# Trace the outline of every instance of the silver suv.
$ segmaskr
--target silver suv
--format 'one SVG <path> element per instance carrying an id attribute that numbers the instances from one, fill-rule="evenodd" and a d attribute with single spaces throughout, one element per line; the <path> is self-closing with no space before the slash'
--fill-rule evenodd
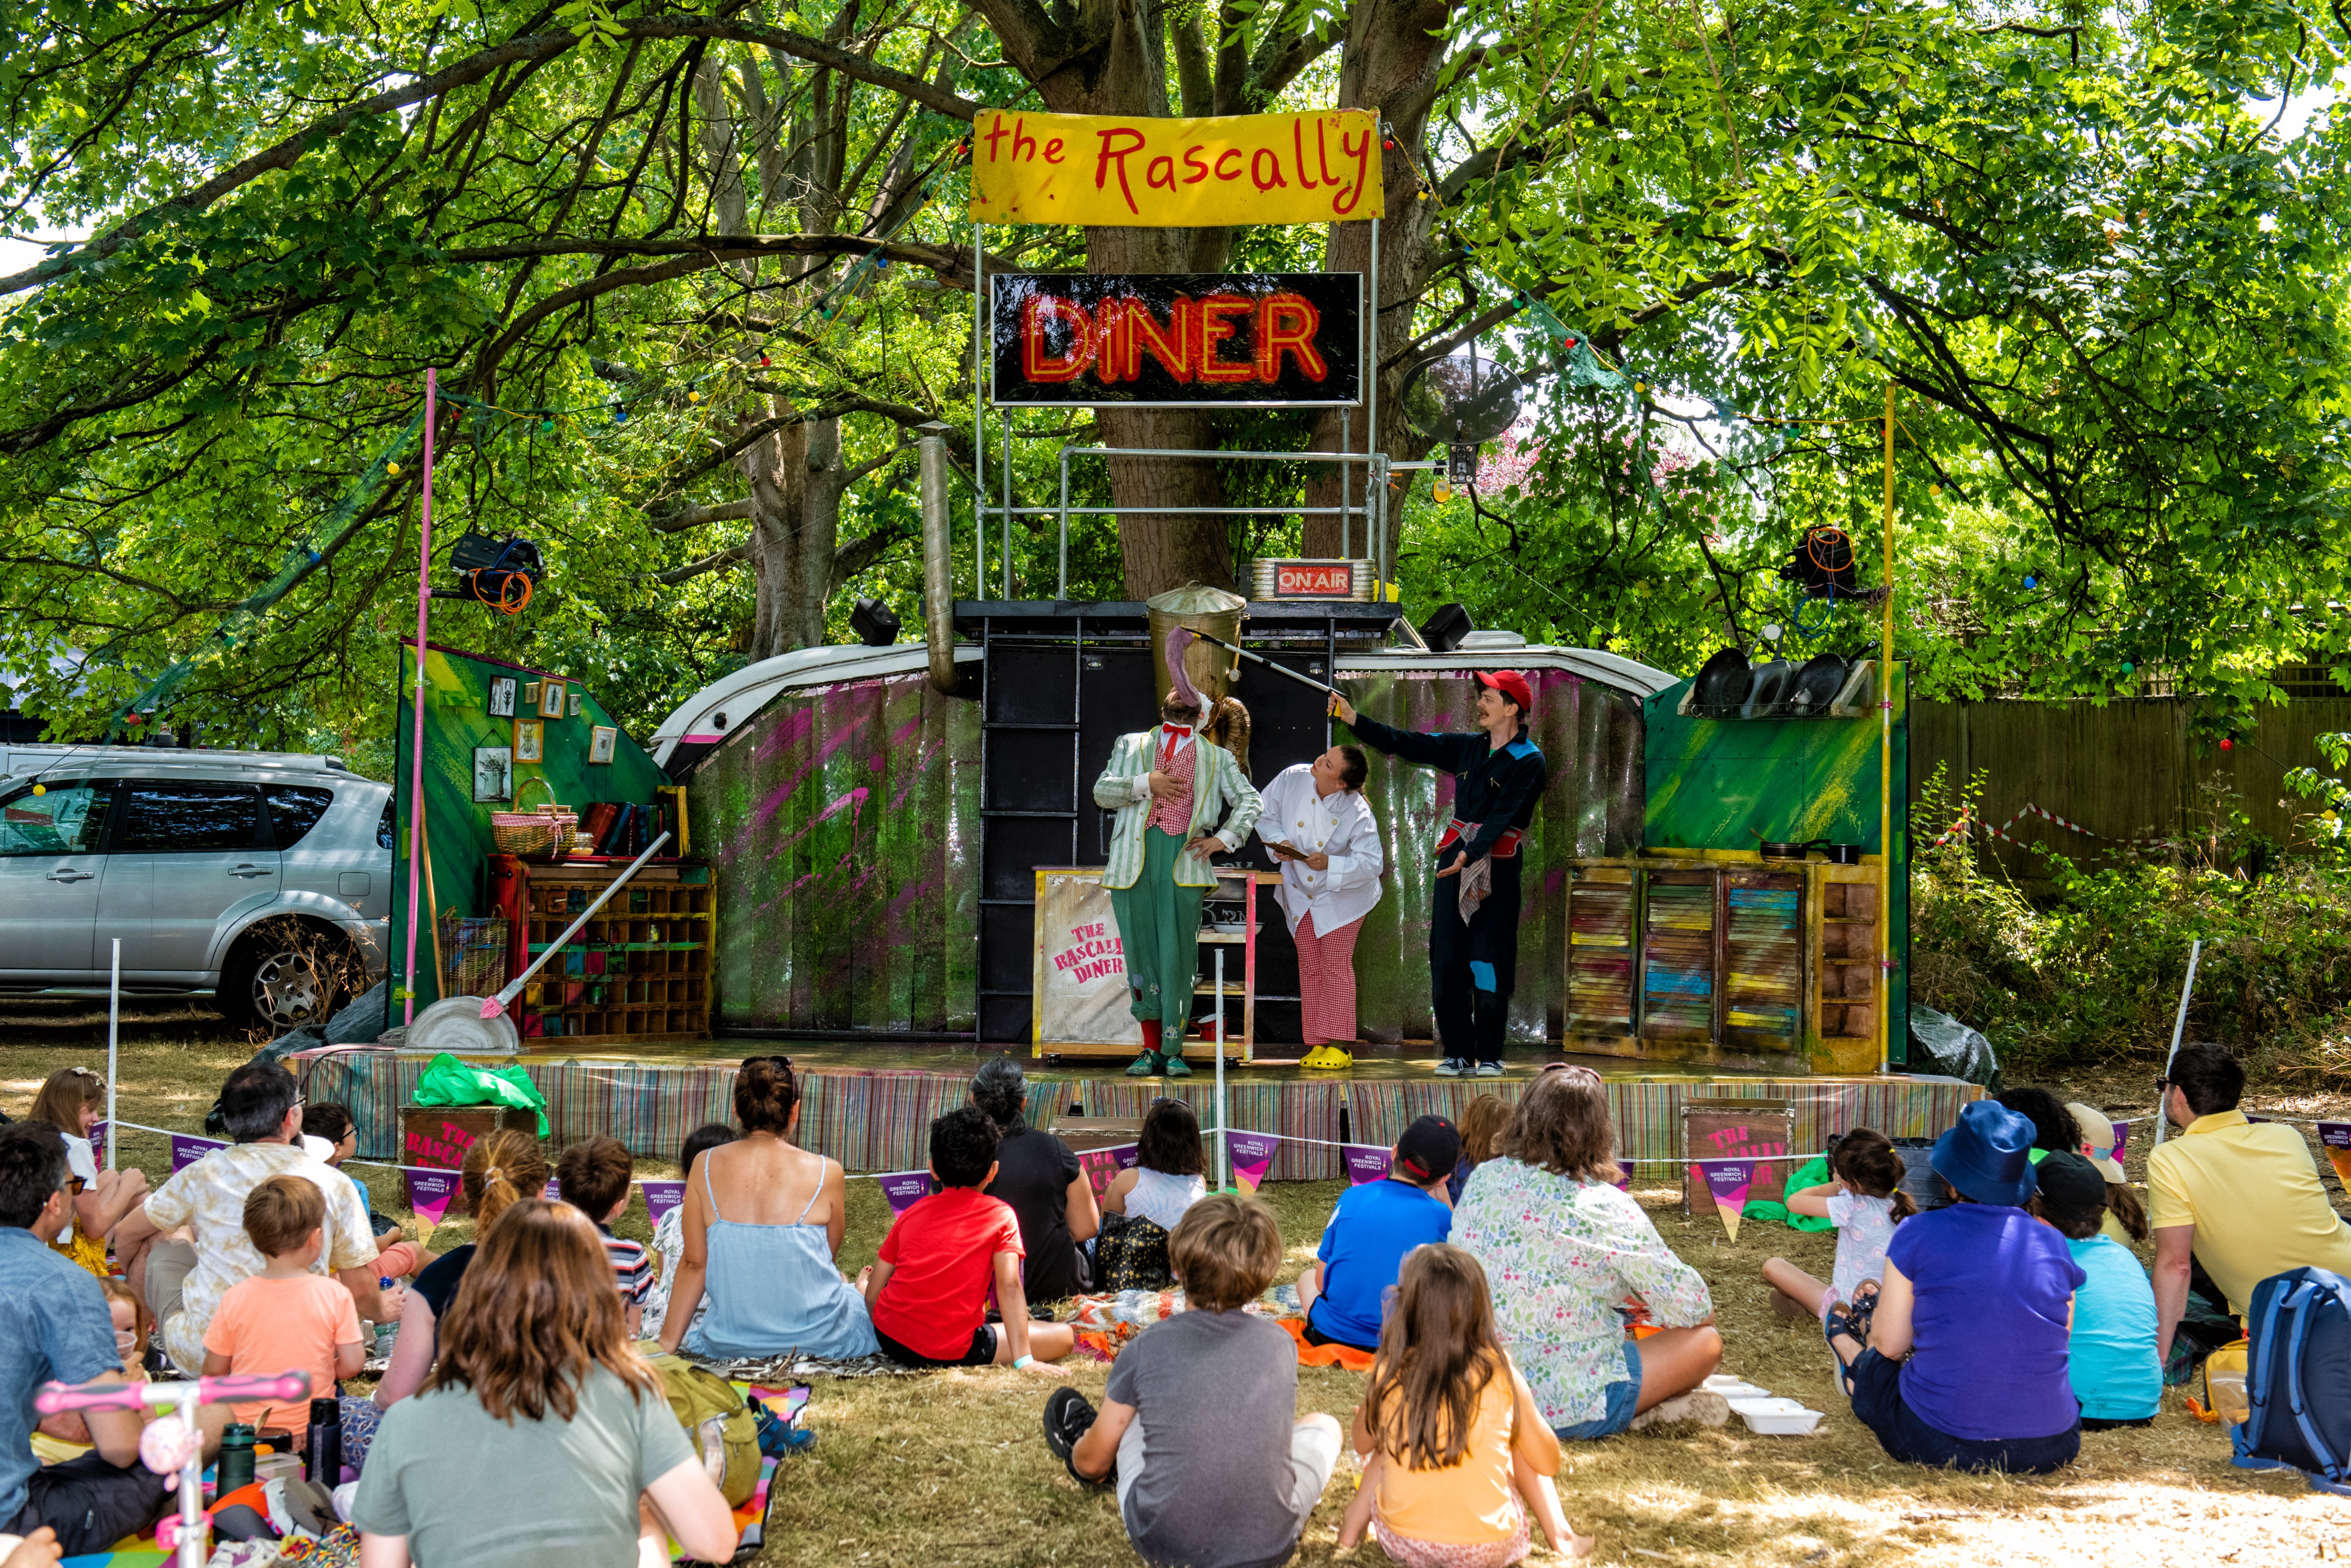
<path id="1" fill-rule="evenodd" d="M 0 987 L 16 989 L 104 985 L 114 937 L 121 938 L 123 988 L 149 995 L 209 991 L 230 1023 L 277 1031 L 324 1019 L 350 993 L 383 974 L 388 946 L 394 817 L 390 786 L 353 776 L 335 758 L 295 755 L 133 747 L 10 747 L 0 780 Z"/>

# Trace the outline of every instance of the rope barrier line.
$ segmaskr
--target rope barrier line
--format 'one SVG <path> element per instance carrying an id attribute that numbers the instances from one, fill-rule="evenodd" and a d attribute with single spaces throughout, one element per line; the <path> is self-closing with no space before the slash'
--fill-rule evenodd
<path id="1" fill-rule="evenodd" d="M 2031 847 L 2010 836 L 2008 830 L 2027 815 L 2036 816 L 2082 835 L 2132 848 L 2168 847 L 2177 841 L 2160 838 L 2124 839 L 2100 833 L 2065 819 L 2036 804 L 2029 803 L 2021 808 L 1998 828 L 1992 828 L 1975 818 L 1971 810 L 1963 810 L 1952 828 L 1926 845 L 1928 849 L 1937 848 L 1962 833 L 1971 825 L 1982 828 L 1986 835 L 2022 847 Z"/>

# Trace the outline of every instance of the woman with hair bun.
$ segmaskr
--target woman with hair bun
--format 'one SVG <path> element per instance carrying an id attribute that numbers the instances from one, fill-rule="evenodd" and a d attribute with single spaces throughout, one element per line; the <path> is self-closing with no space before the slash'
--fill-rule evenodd
<path id="1" fill-rule="evenodd" d="M 846 1226 L 845 1176 L 840 1163 L 799 1148 L 789 1141 L 799 1118 L 799 1089 L 789 1057 L 746 1058 L 738 1071 L 733 1097 L 742 1138 L 702 1153 L 688 1169 L 681 1223 L 684 1247 L 660 1337 L 663 1347 L 720 1359 L 797 1353 L 827 1358 L 857 1358 L 879 1354 L 864 1301 L 833 1263 Z M 708 1311 L 697 1321 L 695 1310 L 707 1293 Z"/>
<path id="2" fill-rule="evenodd" d="M 1026 1124 L 1027 1083 L 1021 1066 L 1010 1055 L 998 1055 L 982 1063 L 971 1085 L 970 1101 L 998 1127 L 998 1174 L 985 1194 L 1010 1206 L 1019 1225 L 1025 1253 L 1022 1263 L 1024 1292 L 1030 1301 L 1053 1301 L 1075 1295 L 1091 1288 L 1090 1269 L 1080 1244 L 1096 1236 L 1101 1219 L 1092 1188 L 1075 1153 L 1059 1137 Z"/>

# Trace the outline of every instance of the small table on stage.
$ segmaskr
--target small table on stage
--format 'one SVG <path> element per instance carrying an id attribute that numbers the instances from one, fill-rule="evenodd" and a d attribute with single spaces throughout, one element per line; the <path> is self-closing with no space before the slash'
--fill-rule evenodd
<path id="1" fill-rule="evenodd" d="M 1032 1054 L 1095 1057 L 1131 1055 L 1142 1050 L 1141 1029 L 1130 1011 L 1130 992 L 1109 891 L 1100 884 L 1103 867 L 1037 867 L 1032 1002 Z M 1228 1061 L 1249 1062 L 1253 1054 L 1259 884 L 1279 883 L 1279 873 L 1220 865 L 1217 886 L 1205 895 L 1204 907 L 1212 921 L 1200 931 L 1202 956 L 1196 995 L 1217 997 L 1213 954 L 1221 950 L 1227 958 L 1219 1009 L 1237 998 L 1241 1007 L 1237 1034 L 1228 1012 L 1224 1054 Z M 1187 1056 L 1208 1048 L 1206 1041 L 1186 1047 Z M 1203 1027 L 1213 1041 L 1215 1018 L 1209 1017 Z"/>

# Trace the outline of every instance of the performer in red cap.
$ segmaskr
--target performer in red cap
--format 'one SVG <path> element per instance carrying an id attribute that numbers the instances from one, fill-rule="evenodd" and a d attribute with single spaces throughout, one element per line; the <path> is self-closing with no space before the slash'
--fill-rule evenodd
<path id="1" fill-rule="evenodd" d="M 1531 688 L 1519 671 L 1479 672 L 1478 733 L 1429 734 L 1403 731 L 1363 716 L 1344 698 L 1333 693 L 1329 709 L 1365 744 L 1408 761 L 1455 773 L 1454 817 L 1436 845 L 1437 870 L 1430 933 L 1433 1004 L 1443 1059 L 1436 1070 L 1438 1076 L 1500 1076 L 1509 1004 L 1514 989 L 1520 897 L 1521 842 L 1547 779 L 1546 761 L 1527 733 L 1525 720 L 1532 706 Z"/>

